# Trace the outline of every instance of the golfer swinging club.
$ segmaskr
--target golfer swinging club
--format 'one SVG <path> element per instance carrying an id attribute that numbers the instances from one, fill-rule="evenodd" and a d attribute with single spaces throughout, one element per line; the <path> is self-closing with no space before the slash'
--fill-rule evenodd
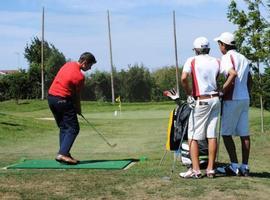
<path id="1" fill-rule="evenodd" d="M 79 58 L 78 62 L 68 62 L 61 67 L 49 89 L 48 96 L 48 103 L 51 110 L 54 116 L 56 123 L 60 130 L 59 134 L 59 138 L 60 148 L 56 157 L 55 160 L 62 163 L 76 165 L 79 161 L 73 158 L 70 153 L 71 148 L 79 132 L 79 125 L 78 121 L 77 114 L 81 114 L 80 92 L 84 84 L 84 75 L 81 71 L 86 71 L 91 69 L 92 65 L 96 63 L 95 57 L 89 52 L 85 52 Z"/>
<path id="2" fill-rule="evenodd" d="M 184 65 L 181 80 L 184 89 L 188 97 L 188 103 L 193 101 L 195 101 L 194 107 L 190 115 L 188 129 L 188 136 L 192 166 L 187 172 L 180 173 L 179 176 L 183 178 L 201 178 L 202 176 L 199 163 L 199 153 L 198 140 L 208 139 L 208 165 L 206 169 L 206 173 L 207 177 L 213 178 L 215 174 L 214 168 L 217 149 L 217 133 L 216 129 L 221 105 L 220 106 L 219 94 L 216 80 L 220 72 L 219 61 L 215 58 L 208 55 L 210 50 L 208 39 L 204 37 L 197 37 L 193 43 L 196 56 L 188 58 Z M 229 77 L 222 88 L 227 87 L 236 75 L 235 73 L 231 73 L 230 79 Z M 192 76 L 192 91 L 189 84 L 188 77 Z"/>

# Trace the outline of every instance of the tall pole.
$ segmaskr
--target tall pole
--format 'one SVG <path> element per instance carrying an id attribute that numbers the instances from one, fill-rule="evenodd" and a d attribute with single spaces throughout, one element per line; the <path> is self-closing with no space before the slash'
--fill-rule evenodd
<path id="1" fill-rule="evenodd" d="M 41 47 L 41 92 L 42 96 L 41 94 L 41 99 L 44 100 L 44 8 L 43 6 L 42 13 L 42 32 Z"/>
<path id="2" fill-rule="evenodd" d="M 177 45 L 176 32 L 176 28 L 175 15 L 175 11 L 173 11 L 173 19 L 174 35 L 174 39 L 175 55 L 175 60 L 176 64 L 175 62 L 176 72 L 176 86 L 177 92 L 180 96 L 179 91 L 179 80 L 178 73 L 179 75 L 178 64 L 178 60 L 177 49 Z"/>
<path id="3" fill-rule="evenodd" d="M 109 41 L 110 52 L 110 56 L 111 72 L 111 84 L 112 100 L 112 104 L 116 103 L 115 102 L 114 88 L 113 73 L 114 70 L 112 69 L 114 69 L 113 64 L 112 49 L 111 35 L 110 24 L 110 17 L 109 10 L 107 10 L 108 27 Z"/>

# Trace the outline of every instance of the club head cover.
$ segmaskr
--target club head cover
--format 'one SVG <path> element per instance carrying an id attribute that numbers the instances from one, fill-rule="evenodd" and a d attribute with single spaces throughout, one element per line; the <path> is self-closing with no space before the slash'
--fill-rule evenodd
<path id="1" fill-rule="evenodd" d="M 187 102 L 190 108 L 193 109 L 194 109 L 196 105 L 196 101 L 193 96 L 188 96 L 187 98 Z"/>
<path id="2" fill-rule="evenodd" d="M 174 101 L 179 99 L 179 95 L 174 88 L 173 89 L 164 91 L 163 94 L 165 96 L 170 97 L 173 101 L 174 99 Z"/>

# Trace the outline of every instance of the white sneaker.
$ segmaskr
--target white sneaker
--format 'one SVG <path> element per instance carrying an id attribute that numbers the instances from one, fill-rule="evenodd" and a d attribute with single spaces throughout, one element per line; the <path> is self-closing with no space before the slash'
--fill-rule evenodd
<path id="1" fill-rule="evenodd" d="M 179 173 L 179 176 L 183 178 L 193 178 L 198 179 L 202 177 L 202 175 L 200 171 L 196 172 L 191 168 L 189 168 L 187 172 L 185 172 Z"/>

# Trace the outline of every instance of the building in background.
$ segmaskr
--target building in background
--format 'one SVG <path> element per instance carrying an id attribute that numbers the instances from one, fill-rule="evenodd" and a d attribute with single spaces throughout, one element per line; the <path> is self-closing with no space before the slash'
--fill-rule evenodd
<path id="1" fill-rule="evenodd" d="M 20 71 L 18 70 L 0 70 L 0 75 L 6 75 L 16 73 Z"/>

